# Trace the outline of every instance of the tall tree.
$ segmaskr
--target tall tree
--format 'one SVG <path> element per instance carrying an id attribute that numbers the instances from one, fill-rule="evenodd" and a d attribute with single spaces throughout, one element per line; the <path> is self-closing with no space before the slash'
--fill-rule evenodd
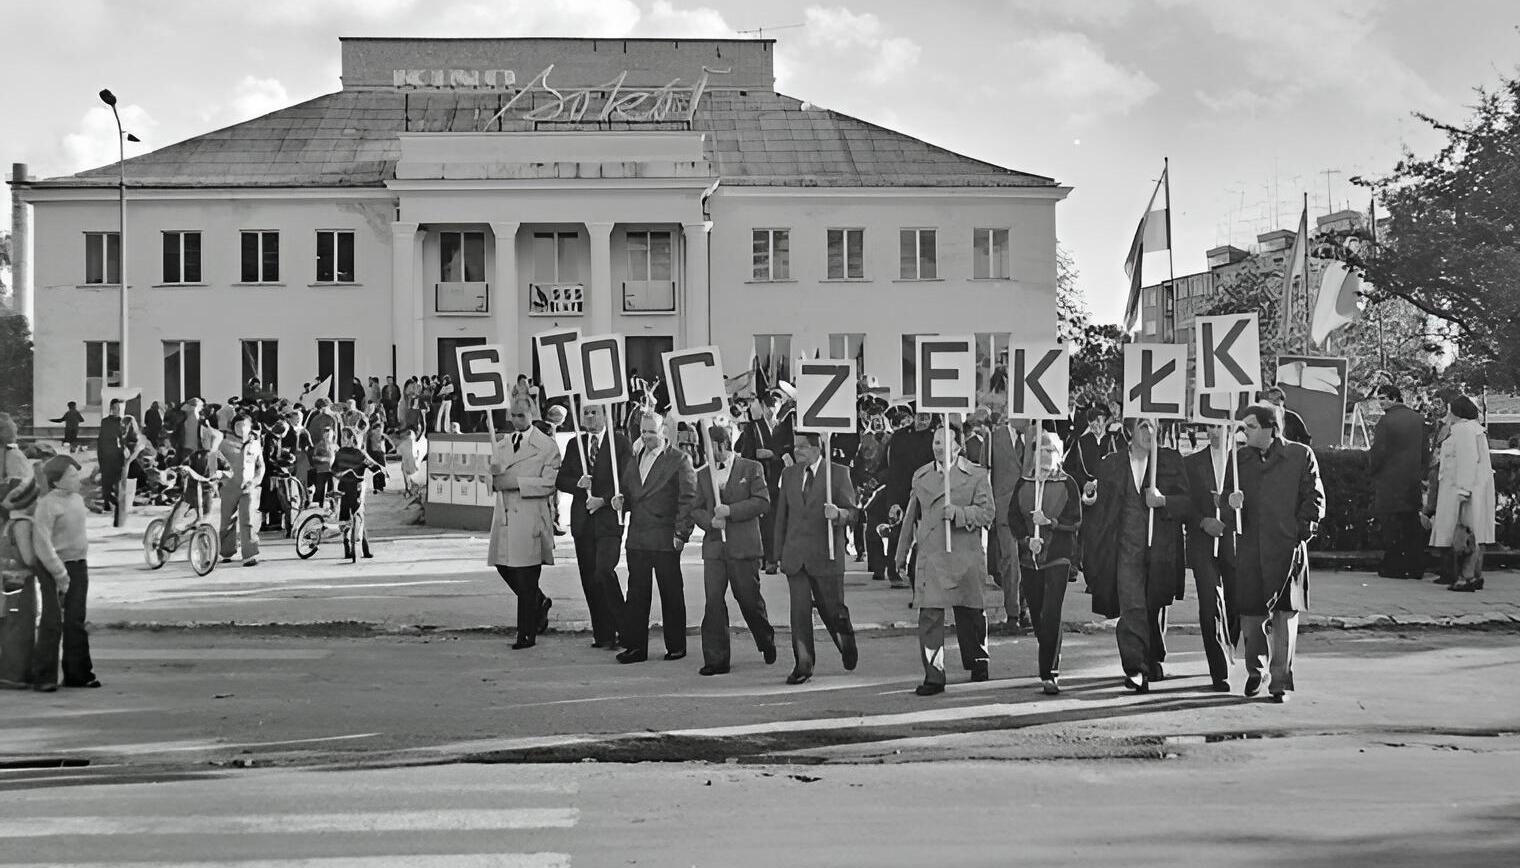
<path id="1" fill-rule="evenodd" d="M 1062 343 L 1076 342 L 1090 322 L 1091 314 L 1083 294 L 1077 284 L 1079 275 L 1073 255 L 1065 246 L 1057 244 L 1057 340 Z"/>
<path id="2" fill-rule="evenodd" d="M 1520 386 L 1520 216 L 1520 80 L 1508 76 L 1494 89 L 1479 89 L 1472 116 L 1460 124 L 1445 123 L 1425 115 L 1415 115 L 1447 137 L 1434 155 L 1423 159 L 1407 151 L 1388 176 L 1376 179 L 1355 178 L 1355 182 L 1374 189 L 1387 211 L 1387 223 L 1379 227 L 1379 244 L 1362 265 L 1371 302 L 1400 299 L 1427 315 L 1452 325 L 1454 342 L 1461 363 L 1452 370 L 1468 379 L 1467 385 L 1512 390 Z"/>
<path id="3" fill-rule="evenodd" d="M 1079 338 L 1070 342 L 1072 347 L 1070 365 L 1071 400 L 1073 406 L 1108 402 L 1117 399 L 1123 375 L 1123 345 L 1125 337 L 1121 327 L 1115 324 L 1089 325 L 1082 329 Z"/>

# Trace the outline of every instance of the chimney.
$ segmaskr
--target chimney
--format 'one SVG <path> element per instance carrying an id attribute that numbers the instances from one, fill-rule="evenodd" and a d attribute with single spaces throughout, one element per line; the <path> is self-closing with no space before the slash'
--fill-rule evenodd
<path id="1" fill-rule="evenodd" d="M 29 326 L 35 331 L 31 265 L 31 215 L 30 206 L 22 197 L 22 189 L 29 180 L 26 163 L 14 163 L 12 167 L 11 189 L 12 195 L 12 296 L 14 310 L 27 320 Z"/>

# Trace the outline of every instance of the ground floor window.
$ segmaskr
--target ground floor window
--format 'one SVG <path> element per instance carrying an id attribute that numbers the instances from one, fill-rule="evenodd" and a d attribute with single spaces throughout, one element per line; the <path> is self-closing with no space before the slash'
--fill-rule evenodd
<path id="1" fill-rule="evenodd" d="M 120 386 L 120 343 L 116 341 L 86 341 L 85 346 L 86 354 L 84 396 L 84 406 L 88 408 L 99 408 L 102 404 L 102 390 L 105 386 Z"/>
<path id="2" fill-rule="evenodd" d="M 259 380 L 265 392 L 278 394 L 278 342 L 274 340 L 252 339 L 245 339 L 241 341 L 242 351 L 242 388 L 245 396 L 249 396 L 248 384 L 253 378 Z"/>
<path id="3" fill-rule="evenodd" d="M 164 397 L 169 404 L 176 405 L 192 397 L 201 397 L 200 341 L 163 341 Z"/>
<path id="4" fill-rule="evenodd" d="M 350 397 L 348 390 L 354 376 L 355 341 L 351 339 L 318 339 L 318 380 L 327 379 L 329 384 L 326 396 L 332 401 L 340 402 Z"/>
<path id="5" fill-rule="evenodd" d="M 792 381 L 790 366 L 791 362 L 791 334 L 756 334 L 754 338 L 754 350 L 757 368 L 761 379 L 756 384 L 757 393 L 761 390 L 775 389 L 778 380 Z"/>
<path id="6" fill-rule="evenodd" d="M 856 366 L 857 377 L 864 372 L 864 347 L 865 333 L 836 333 L 829 336 L 829 357 L 835 359 L 854 359 Z"/>

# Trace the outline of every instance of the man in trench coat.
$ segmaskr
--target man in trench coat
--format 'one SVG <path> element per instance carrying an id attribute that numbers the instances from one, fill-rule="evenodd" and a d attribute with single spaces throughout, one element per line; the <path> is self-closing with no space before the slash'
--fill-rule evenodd
<path id="1" fill-rule="evenodd" d="M 554 534 L 549 498 L 556 496 L 556 480 L 562 458 L 555 440 L 531 424 L 532 412 L 528 398 L 514 400 L 511 407 L 512 431 L 493 444 L 491 460 L 492 488 L 497 493 L 487 557 L 517 597 L 517 636 L 513 649 L 533 647 L 536 635 L 546 631 L 552 601 L 540 591 L 539 583 L 542 565 L 553 564 Z"/>
<path id="2" fill-rule="evenodd" d="M 1375 427 L 1368 457 L 1373 489 L 1373 511 L 1378 520 L 1384 553 L 1378 572 L 1384 578 L 1417 580 L 1423 577 L 1425 556 L 1424 535 L 1418 519 L 1423 501 L 1422 486 L 1430 464 L 1430 450 L 1423 417 L 1403 403 L 1400 390 L 1390 384 L 1383 384 L 1375 392 L 1385 412 Z"/>

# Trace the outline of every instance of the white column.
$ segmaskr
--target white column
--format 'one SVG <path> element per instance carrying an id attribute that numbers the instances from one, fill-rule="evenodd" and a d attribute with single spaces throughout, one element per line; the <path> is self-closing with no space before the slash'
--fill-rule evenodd
<path id="1" fill-rule="evenodd" d="M 395 347 L 396 375 L 399 381 L 426 373 L 421 364 L 422 346 L 415 333 L 414 322 L 416 317 L 415 302 L 421 291 L 416 279 L 418 223 L 391 223 L 392 233 L 392 341 Z"/>
<path id="2" fill-rule="evenodd" d="M 610 239 L 614 223 L 586 223 L 590 241 L 590 261 L 591 283 L 586 304 L 588 308 L 588 334 L 603 334 L 613 331 L 614 314 L 620 307 L 620 292 L 615 292 L 612 284 Z"/>
<path id="3" fill-rule="evenodd" d="M 687 347 L 702 346 L 710 343 L 710 303 L 708 236 L 711 225 L 710 221 L 692 224 L 683 224 L 684 254 L 683 288 L 684 306 L 680 313 L 683 324 L 684 340 Z"/>
<path id="4" fill-rule="evenodd" d="M 490 290 L 490 305 L 496 332 L 495 341 L 503 346 L 514 368 L 508 372 L 514 378 L 518 373 L 531 373 L 529 350 L 520 337 L 520 317 L 523 306 L 522 289 L 519 282 L 517 255 L 517 236 L 521 222 L 492 222 L 491 227 L 495 242 L 495 269 Z"/>

